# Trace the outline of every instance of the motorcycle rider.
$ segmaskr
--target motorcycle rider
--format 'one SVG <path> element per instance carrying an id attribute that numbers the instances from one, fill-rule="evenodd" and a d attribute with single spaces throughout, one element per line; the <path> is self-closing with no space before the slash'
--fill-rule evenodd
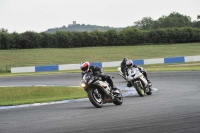
<path id="1" fill-rule="evenodd" d="M 134 67 L 139 69 L 139 70 L 144 76 L 148 82 L 149 86 L 152 86 L 151 81 L 148 79 L 146 70 L 145 69 L 141 67 L 136 65 L 137 64 L 134 64 L 132 60 L 127 60 L 126 62 L 126 66 L 128 70 L 127 71 L 130 69 L 132 69 Z M 130 81 L 127 83 L 128 88 L 129 87 L 133 86 L 132 85 Z M 128 75 L 127 74 L 127 76 L 128 76 Z"/>
<path id="2" fill-rule="evenodd" d="M 116 90 L 117 90 L 116 86 L 113 85 L 113 82 L 111 78 L 112 78 L 111 75 L 105 74 L 103 73 L 101 68 L 96 66 L 90 66 L 90 63 L 87 61 L 83 62 L 80 64 L 80 66 L 82 73 L 82 77 L 83 77 L 85 73 L 90 72 L 92 72 L 94 76 L 99 77 L 104 81 L 107 81 L 111 87 L 111 89 L 115 91 Z"/>
<path id="3" fill-rule="evenodd" d="M 120 67 L 121 65 L 121 70 L 123 74 L 124 78 L 126 74 L 125 72 L 126 70 L 125 71 L 126 67 L 126 61 L 128 60 L 125 56 L 122 61 Z"/>

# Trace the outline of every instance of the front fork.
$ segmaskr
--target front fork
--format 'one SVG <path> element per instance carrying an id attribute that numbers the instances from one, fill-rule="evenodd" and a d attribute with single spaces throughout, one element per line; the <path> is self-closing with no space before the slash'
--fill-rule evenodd
<path id="1" fill-rule="evenodd" d="M 134 87 L 137 85 L 138 86 L 143 90 L 144 90 L 145 94 L 146 92 L 146 88 L 142 82 L 143 81 L 137 80 L 132 80 L 132 82 L 131 82 Z"/>

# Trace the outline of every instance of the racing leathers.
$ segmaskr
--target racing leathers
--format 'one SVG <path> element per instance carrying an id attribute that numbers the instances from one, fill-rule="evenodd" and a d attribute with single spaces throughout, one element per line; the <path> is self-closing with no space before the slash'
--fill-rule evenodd
<path id="1" fill-rule="evenodd" d="M 99 77 L 104 81 L 107 81 L 111 87 L 112 90 L 117 90 L 117 89 L 113 84 L 113 82 L 111 78 L 112 78 L 111 75 L 105 74 L 102 72 L 102 69 L 96 66 L 90 66 L 88 71 L 86 72 L 92 72 L 94 76 Z M 82 73 L 82 77 L 83 77 L 85 73 L 83 71 Z"/>
<path id="2" fill-rule="evenodd" d="M 126 62 L 122 61 L 120 67 L 121 65 L 121 71 L 122 71 L 124 78 L 126 74 L 126 72 L 125 74 Z"/>
<path id="3" fill-rule="evenodd" d="M 123 74 L 124 78 L 126 74 L 126 64 L 127 58 L 124 58 L 121 63 L 120 66 L 121 66 L 121 70 Z"/>

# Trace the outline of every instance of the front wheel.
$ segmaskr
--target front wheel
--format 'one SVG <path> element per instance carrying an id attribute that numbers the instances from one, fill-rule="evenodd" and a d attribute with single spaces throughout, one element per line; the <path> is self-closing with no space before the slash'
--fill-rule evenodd
<path id="1" fill-rule="evenodd" d="M 103 101 L 101 93 L 98 92 L 98 89 L 89 89 L 88 92 L 88 96 L 91 103 L 97 108 L 101 108 L 103 105 Z"/>
<path id="2" fill-rule="evenodd" d="M 137 82 L 133 84 L 135 85 L 134 86 L 138 94 L 142 97 L 143 97 L 145 93 L 142 86 L 141 82 Z"/>
<path id="3" fill-rule="evenodd" d="M 123 102 L 123 97 L 121 93 L 120 93 L 116 95 L 115 101 L 112 102 L 116 105 L 121 105 Z"/>

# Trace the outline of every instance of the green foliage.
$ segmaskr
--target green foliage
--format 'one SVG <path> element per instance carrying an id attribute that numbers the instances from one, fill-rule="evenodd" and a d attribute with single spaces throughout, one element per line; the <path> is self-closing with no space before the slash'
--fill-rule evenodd
<path id="1" fill-rule="evenodd" d="M 17 47 L 18 45 L 18 48 L 26 49 L 35 48 L 40 48 L 41 46 L 42 35 L 35 32 L 28 31 L 19 35 L 21 36 L 17 39 L 20 39 L 16 42 L 18 42 Z"/>
<path id="2" fill-rule="evenodd" d="M 56 47 L 61 48 L 66 48 L 70 47 L 70 41 L 71 43 L 70 37 L 70 33 L 61 31 L 57 31 L 59 32 L 56 32 L 55 36 L 53 37 L 57 40 L 54 45 L 56 44 Z"/>
<path id="3" fill-rule="evenodd" d="M 125 43 L 124 41 L 125 44 L 133 45 L 138 44 L 142 44 L 146 43 L 147 39 L 147 31 L 140 30 L 134 27 L 128 27 L 123 30 L 119 32 L 123 35 L 124 35 L 125 39 Z"/>
<path id="4" fill-rule="evenodd" d="M 45 32 L 41 33 L 37 33 L 29 31 L 19 34 L 15 32 L 11 34 L 6 32 L 0 32 L 0 49 L 21 49 L 44 48 L 69 48 L 82 47 L 105 46 L 114 46 L 135 45 L 149 43 L 181 43 L 196 42 L 200 42 L 200 29 L 198 28 L 187 27 L 177 28 L 161 28 L 153 30 L 141 30 L 133 26 L 131 27 L 127 27 L 120 31 L 116 31 L 115 29 L 111 29 L 105 32 L 100 31 L 96 30 L 92 32 L 85 32 L 87 31 L 79 32 L 58 31 L 54 34 L 46 33 Z"/>
<path id="5" fill-rule="evenodd" d="M 142 17 L 144 18 L 140 21 L 138 21 L 134 22 L 135 27 L 140 28 L 138 29 L 148 30 L 154 28 L 152 26 L 154 22 L 154 20 L 150 17 Z"/>
<path id="6" fill-rule="evenodd" d="M 1 28 L 0 31 L 1 32 L 7 33 L 9 31 L 7 29 Z"/>
<path id="7" fill-rule="evenodd" d="M 190 26 L 191 24 L 191 17 L 187 16 L 174 12 L 172 13 L 168 16 L 162 16 L 162 17 L 158 19 L 158 23 L 160 23 L 159 28 L 172 28 L 177 27 L 175 28 Z"/>
<path id="8" fill-rule="evenodd" d="M 0 32 L 0 49 L 9 49 L 13 48 L 14 40 L 13 36 L 6 32 Z"/>
<path id="9" fill-rule="evenodd" d="M 86 31 L 91 32 L 97 30 L 102 31 L 106 31 L 112 29 L 114 29 L 118 31 L 124 29 L 122 28 L 117 28 L 106 26 L 89 25 L 81 24 L 83 25 L 79 24 L 71 24 L 73 25 L 68 25 L 68 27 L 65 26 L 57 28 L 52 28 L 47 30 L 46 32 L 49 33 L 56 33 L 58 31 L 69 31 L 73 32 L 71 31 L 77 32 L 81 32 Z"/>
<path id="10" fill-rule="evenodd" d="M 148 41 L 146 42 L 153 43 L 181 43 L 196 42 L 200 42 L 200 30 L 199 28 L 195 28 L 188 27 L 184 28 L 170 28 L 164 29 L 150 30 L 148 33 Z"/>
<path id="11" fill-rule="evenodd" d="M 57 43 L 57 37 L 56 39 L 55 35 L 43 32 L 44 33 L 39 33 L 43 36 L 42 37 L 40 45 L 42 48 L 56 48 L 58 44 Z"/>
<path id="12" fill-rule="evenodd" d="M 200 28 L 200 21 L 195 21 L 192 23 L 192 27 L 199 28 Z"/>
<path id="13" fill-rule="evenodd" d="M 163 28 L 178 28 L 191 26 L 193 27 L 197 27 L 196 22 L 191 22 L 191 17 L 189 16 L 183 15 L 179 13 L 175 12 L 170 13 L 168 16 L 163 16 L 158 19 L 159 20 L 154 20 L 150 17 L 143 17 L 143 19 L 139 21 L 134 22 L 134 26 L 140 29 L 145 30 L 149 30 Z"/>
<path id="14" fill-rule="evenodd" d="M 107 40 L 107 45 L 110 46 L 114 46 L 118 44 L 118 32 L 115 30 L 113 29 L 111 29 L 105 32 Z"/>

